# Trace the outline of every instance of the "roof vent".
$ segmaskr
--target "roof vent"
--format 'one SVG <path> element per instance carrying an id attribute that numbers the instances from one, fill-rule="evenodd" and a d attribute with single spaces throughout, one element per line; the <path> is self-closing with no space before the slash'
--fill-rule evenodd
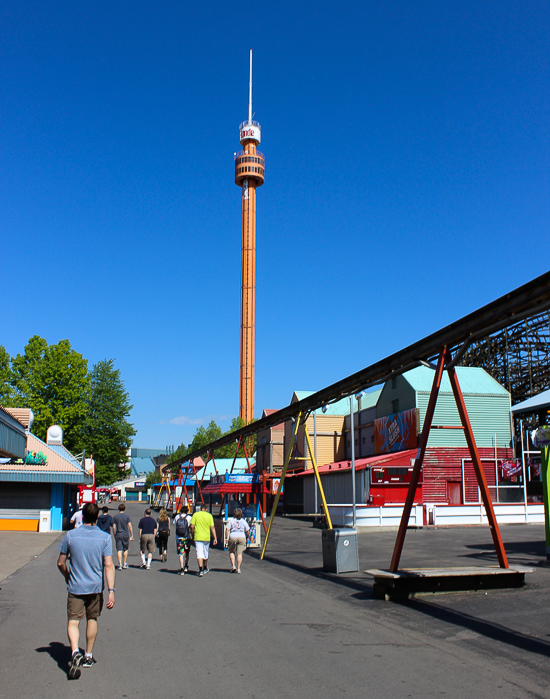
<path id="1" fill-rule="evenodd" d="M 46 441 L 48 445 L 63 445 L 63 432 L 62 428 L 58 425 L 53 425 L 48 428 L 47 433 L 47 437 Z"/>

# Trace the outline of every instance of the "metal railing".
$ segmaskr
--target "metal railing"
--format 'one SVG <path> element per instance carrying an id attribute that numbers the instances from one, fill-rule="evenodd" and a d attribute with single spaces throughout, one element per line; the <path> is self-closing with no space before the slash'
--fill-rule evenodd
<path id="1" fill-rule="evenodd" d="M 265 157 L 263 153 L 259 151 L 257 151 L 253 154 L 248 153 L 243 150 L 238 152 L 234 155 L 235 160 L 239 158 L 244 156 L 253 157 L 257 157 L 261 158 L 265 161 Z"/>
<path id="2" fill-rule="evenodd" d="M 240 130 L 247 126 L 253 126 L 257 127 L 261 129 L 261 128 L 260 124 L 256 121 L 252 121 L 244 120 L 239 126 L 239 130 Z"/>

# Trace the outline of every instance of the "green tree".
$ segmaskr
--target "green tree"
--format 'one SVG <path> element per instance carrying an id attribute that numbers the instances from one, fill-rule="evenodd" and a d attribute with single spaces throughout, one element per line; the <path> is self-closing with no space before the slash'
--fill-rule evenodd
<path id="1" fill-rule="evenodd" d="M 147 489 L 151 488 L 154 484 L 159 482 L 161 481 L 161 477 L 157 471 L 153 470 L 154 471 L 149 472 L 146 477 L 145 480 L 145 488 Z"/>
<path id="2" fill-rule="evenodd" d="M 9 354 L 1 344 L 0 346 L 0 405 L 6 407 L 15 407 L 13 401 L 13 378 L 11 366 L 11 358 Z"/>
<path id="3" fill-rule="evenodd" d="M 189 453 L 196 451 L 225 435 L 235 431 L 246 424 L 239 416 L 232 419 L 229 430 L 224 433 L 215 421 L 211 421 L 207 427 L 201 426 L 196 430 L 192 443 L 188 447 L 182 444 L 168 457 L 168 464 L 185 457 Z M 235 455 L 236 443 L 230 443 L 216 450 L 214 454 L 214 458 L 233 458 Z M 256 435 L 246 438 L 246 448 L 249 457 L 254 456 L 256 449 Z M 239 457 L 245 457 L 243 444 L 241 443 L 238 454 Z M 201 456 L 206 459 L 207 453 L 206 451 Z"/>
<path id="4" fill-rule="evenodd" d="M 113 359 L 105 359 L 94 365 L 89 375 L 90 387 L 87 412 L 81 428 L 81 444 L 88 454 L 92 454 L 96 465 L 96 484 L 109 485 L 123 475 L 118 465 L 126 461 L 126 455 L 136 431 L 128 419 L 132 407 L 119 370 L 115 368 Z"/>
<path id="5" fill-rule="evenodd" d="M 74 453 L 82 451 L 81 428 L 87 416 L 90 384 L 88 375 L 87 360 L 80 354 L 71 348 L 69 340 L 62 340 L 55 345 L 49 345 L 46 340 L 36 335 L 30 338 L 23 355 L 18 354 L 12 361 L 12 385 L 14 389 L 13 401 L 21 407 L 28 407 L 33 410 L 34 416 L 33 433 L 45 441 L 48 427 L 55 423 L 62 427 L 64 435 L 64 443 L 68 450 Z"/>

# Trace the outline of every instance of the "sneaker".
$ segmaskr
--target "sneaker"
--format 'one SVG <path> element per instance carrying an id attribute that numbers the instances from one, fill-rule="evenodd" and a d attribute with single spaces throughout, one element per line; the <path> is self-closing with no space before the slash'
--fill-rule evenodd
<path id="1" fill-rule="evenodd" d="M 145 569 L 146 568 L 146 564 L 144 563 L 142 563 L 140 567 L 141 569 Z"/>
<path id="2" fill-rule="evenodd" d="M 199 570 L 199 576 L 202 577 L 203 577 L 203 570 L 201 570 L 203 569 Z"/>
<path id="3" fill-rule="evenodd" d="M 117 569 L 117 571 L 122 571 L 123 569 L 123 567 L 122 566 L 118 566 Z"/>
<path id="4" fill-rule="evenodd" d="M 232 567 L 230 571 L 230 573 L 236 573 L 237 570 L 236 567 Z"/>
<path id="5" fill-rule="evenodd" d="M 188 566 L 185 566 L 183 569 L 184 573 L 187 573 L 189 570 Z"/>
<path id="6" fill-rule="evenodd" d="M 82 663 L 82 667 L 87 668 L 91 667 L 97 663 L 93 656 L 87 656 L 85 655 Z"/>
<path id="7" fill-rule="evenodd" d="M 128 569 L 128 564 L 126 563 L 121 567 L 124 569 Z"/>
<path id="8" fill-rule="evenodd" d="M 144 568 L 147 570 L 151 570 L 151 566 L 149 565 L 148 565 Z"/>
<path id="9" fill-rule="evenodd" d="M 205 575 L 210 572 L 208 567 L 205 567 L 203 570 L 204 575 Z"/>
<path id="10" fill-rule="evenodd" d="M 83 661 L 83 654 L 79 651 L 75 651 L 72 656 L 71 661 L 70 667 L 68 675 L 69 679 L 79 679 L 81 672 L 80 667 Z"/>
<path id="11" fill-rule="evenodd" d="M 185 570 L 183 569 L 181 569 L 179 573 L 179 575 L 183 576 L 185 574 Z"/>
<path id="12" fill-rule="evenodd" d="M 239 567 L 236 571 L 237 574 L 241 574 L 241 570 Z"/>

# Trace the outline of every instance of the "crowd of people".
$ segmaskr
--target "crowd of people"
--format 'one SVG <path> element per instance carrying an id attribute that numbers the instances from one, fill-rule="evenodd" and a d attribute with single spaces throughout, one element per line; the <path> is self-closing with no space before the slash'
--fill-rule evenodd
<path id="1" fill-rule="evenodd" d="M 93 649 L 97 635 L 97 620 L 102 611 L 104 599 L 104 576 L 107 583 L 107 609 L 113 609 L 115 602 L 115 571 L 111 533 L 113 533 L 118 562 L 117 571 L 128 569 L 128 554 L 130 542 L 134 540 L 133 526 L 124 503 L 120 503 L 116 516 L 109 515 L 109 507 L 103 506 L 101 513 L 96 503 L 87 503 L 70 519 L 73 526 L 59 546 L 58 568 L 66 580 L 68 593 L 67 608 L 68 624 L 67 631 L 72 653 L 68 675 L 70 679 L 79 679 L 82 667 L 92 667 L 95 663 Z M 210 543 L 217 544 L 214 520 L 206 505 L 202 504 L 191 517 L 188 506 L 182 506 L 174 518 L 175 540 L 181 575 L 188 573 L 191 546 L 195 547 L 199 574 L 201 578 L 209 572 L 208 564 Z M 137 525 L 142 569 L 150 570 L 156 545 L 159 552 L 159 560 L 166 562 L 168 557 L 168 544 L 172 531 L 170 519 L 166 509 L 161 509 L 155 521 L 148 507 Z M 240 508 L 236 508 L 225 528 L 225 545 L 228 549 L 231 567 L 230 572 L 240 574 L 249 526 Z M 79 643 L 80 637 L 79 624 L 86 617 L 86 650 L 82 654 Z"/>

